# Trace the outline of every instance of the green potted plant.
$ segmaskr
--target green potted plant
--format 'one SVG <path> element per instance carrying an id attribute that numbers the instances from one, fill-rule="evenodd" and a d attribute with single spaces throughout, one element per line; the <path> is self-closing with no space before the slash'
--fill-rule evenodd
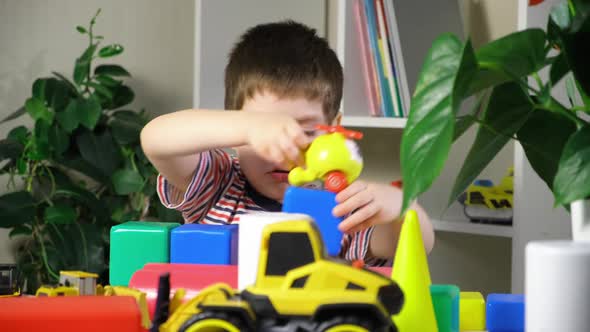
<path id="1" fill-rule="evenodd" d="M 476 137 L 451 191 L 449 205 L 468 187 L 508 141 L 514 139 L 520 142 L 532 167 L 553 193 L 556 205 L 571 206 L 572 211 L 578 211 L 580 206 L 587 205 L 590 194 L 590 124 L 587 117 L 590 109 L 590 1 L 573 0 L 558 4 L 552 8 L 547 29 L 530 29 L 513 33 L 474 50 L 469 40 L 465 42 L 450 34 L 444 34 L 435 40 L 424 62 L 412 100 L 408 121 L 403 134 L 401 148 L 401 164 L 404 183 L 403 209 L 407 208 L 409 203 L 429 188 L 441 172 L 453 143 L 473 124 L 479 125 Z M 569 103 L 560 103 L 550 93 L 561 79 L 566 79 Z M 587 218 L 584 225 L 574 225 L 575 237 L 590 239 L 590 226 Z M 465 114 L 459 112 L 462 101 L 473 95 L 477 101 L 474 108 Z M 545 82 L 540 78 L 539 71 L 548 67 L 550 76 Z"/>
<path id="2" fill-rule="evenodd" d="M 131 74 L 121 66 L 111 63 L 95 65 L 96 60 L 108 60 L 122 53 L 125 49 L 117 43 L 100 47 L 103 37 L 95 33 L 94 28 L 99 9 L 87 27 L 77 26 L 77 31 L 88 39 L 88 46 L 75 61 L 71 80 L 56 72 L 50 77 L 39 78 L 33 83 L 31 96 L 20 109 L 1 122 L 6 122 L 25 114 L 32 118 L 34 126 L 30 129 L 22 125 L 12 129 L 0 143 L 0 158 L 3 162 L 2 174 L 10 176 L 10 192 L 0 196 L 0 227 L 11 229 L 9 237 L 18 237 L 17 263 L 28 293 L 34 292 L 41 283 L 57 282 L 59 270 L 83 270 L 100 274 L 104 283 L 108 274 L 108 237 L 111 226 L 124 221 L 156 218 L 165 221 L 179 221 L 180 216 L 160 204 L 155 191 L 156 171 L 143 154 L 139 140 L 140 130 L 148 120 L 144 111 L 138 112 L 126 108 L 134 99 L 134 91 L 122 81 Z"/>

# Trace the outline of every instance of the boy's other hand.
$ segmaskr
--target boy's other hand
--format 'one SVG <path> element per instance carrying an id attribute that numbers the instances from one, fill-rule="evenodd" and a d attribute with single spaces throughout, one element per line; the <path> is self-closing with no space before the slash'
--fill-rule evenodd
<path id="1" fill-rule="evenodd" d="M 333 214 L 337 217 L 349 216 L 340 223 L 339 228 L 342 232 L 349 233 L 354 233 L 365 229 L 374 225 L 389 223 L 395 221 L 399 217 L 401 202 L 401 190 L 395 187 L 369 183 L 359 180 L 354 182 L 336 195 L 336 200 L 338 204 L 333 210 Z"/>
<path id="2" fill-rule="evenodd" d="M 296 120 L 287 114 L 266 112 L 262 113 L 258 113 L 251 125 L 248 134 L 248 143 L 257 154 L 266 160 L 277 165 L 291 167 L 295 165 L 300 166 L 304 166 L 304 160 L 302 152 L 311 142 L 311 138 L 307 136 L 304 130 Z"/>

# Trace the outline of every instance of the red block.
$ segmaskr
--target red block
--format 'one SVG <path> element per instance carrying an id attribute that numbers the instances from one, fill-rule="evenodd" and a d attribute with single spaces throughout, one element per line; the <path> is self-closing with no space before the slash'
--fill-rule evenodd
<path id="1" fill-rule="evenodd" d="M 82 331 L 87 332 L 136 332 L 145 331 L 141 326 L 141 319 L 139 310 L 134 298 L 130 297 L 106 296 L 67 296 L 65 297 L 34 297 L 0 298 L 0 330 L 15 332 L 43 331 L 76 332 Z"/>
<path id="2" fill-rule="evenodd" d="M 157 290 L 159 277 L 164 273 L 170 272 L 171 296 L 175 293 L 177 289 L 182 288 L 186 290 L 185 300 L 190 299 L 197 295 L 199 291 L 215 283 L 225 283 L 234 288 L 237 288 L 237 266 L 233 265 L 211 265 L 189 264 L 149 263 L 144 266 L 144 268 L 134 273 L 129 283 L 129 287 L 144 291 L 146 295 L 150 317 L 153 317 L 157 296 Z"/>

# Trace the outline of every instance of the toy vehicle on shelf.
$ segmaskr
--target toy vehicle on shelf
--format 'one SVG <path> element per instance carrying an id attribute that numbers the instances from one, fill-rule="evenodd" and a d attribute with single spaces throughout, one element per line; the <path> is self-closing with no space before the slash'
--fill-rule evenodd
<path id="1" fill-rule="evenodd" d="M 20 296 L 20 288 L 18 285 L 18 273 L 17 266 L 13 264 L 0 264 L 0 297 L 13 297 Z"/>
<path id="2" fill-rule="evenodd" d="M 490 180 L 486 179 L 479 179 L 473 182 L 468 188 L 465 193 L 459 197 L 459 202 L 464 205 L 464 213 L 472 222 L 476 222 L 512 225 L 513 211 L 513 168 L 510 168 L 497 186 Z"/>
<path id="3" fill-rule="evenodd" d="M 378 273 L 325 258 L 323 243 L 314 222 L 300 220 L 293 220 L 269 225 L 263 230 L 256 282 L 241 292 L 236 291 L 226 284 L 215 284 L 201 291 L 198 295 L 179 306 L 159 328 L 160 332 L 185 331 L 197 332 L 212 331 L 385 331 L 397 331 L 391 317 L 401 310 L 404 297 L 402 291 L 394 281 Z M 158 301 L 170 298 L 165 292 L 158 294 Z M 156 315 L 162 316 L 162 308 L 157 308 Z"/>
<path id="4" fill-rule="evenodd" d="M 291 185 L 300 186 L 319 180 L 323 181 L 326 190 L 334 192 L 339 192 L 356 179 L 360 175 L 363 165 L 363 160 L 359 148 L 354 140 L 362 139 L 362 133 L 355 131 L 347 130 L 340 126 L 332 126 L 318 125 L 316 129 L 328 132 L 326 134 L 320 135 L 312 142 L 305 153 L 305 168 L 301 167 L 297 167 L 290 171 L 288 178 Z"/>
<path id="5" fill-rule="evenodd" d="M 60 271 L 60 277 L 59 284 L 55 285 L 43 285 L 36 291 L 36 296 L 67 296 L 90 295 L 95 295 L 102 292 L 102 286 L 96 284 L 97 274 L 81 271 Z"/>

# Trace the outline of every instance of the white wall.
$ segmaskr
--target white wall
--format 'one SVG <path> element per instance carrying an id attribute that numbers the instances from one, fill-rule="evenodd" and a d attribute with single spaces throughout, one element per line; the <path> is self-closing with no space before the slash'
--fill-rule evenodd
<path id="1" fill-rule="evenodd" d="M 194 1 L 124 0 L 87 0 L 83 1 L 67 0 L 22 0 L 16 1 L 0 0 L 0 119 L 4 117 L 22 105 L 31 92 L 31 86 L 35 78 L 51 75 L 51 71 L 58 71 L 71 78 L 74 62 L 87 45 L 87 40 L 75 30 L 75 25 L 86 25 L 98 8 L 103 8 L 94 30 L 105 37 L 106 43 L 121 43 L 125 48 L 125 52 L 112 60 L 124 66 L 133 76 L 128 82 L 137 95 L 135 101 L 131 106 L 137 110 L 144 108 L 151 114 L 159 114 L 190 107 L 192 103 L 193 77 Z M 7 234 L 4 230 L 0 230 L 0 263 L 12 261 Z M 16 122 L 0 125 L 0 138 L 4 138 L 9 130 L 20 122 Z M 5 192 L 5 186 L 0 183 L 0 193 Z"/>

